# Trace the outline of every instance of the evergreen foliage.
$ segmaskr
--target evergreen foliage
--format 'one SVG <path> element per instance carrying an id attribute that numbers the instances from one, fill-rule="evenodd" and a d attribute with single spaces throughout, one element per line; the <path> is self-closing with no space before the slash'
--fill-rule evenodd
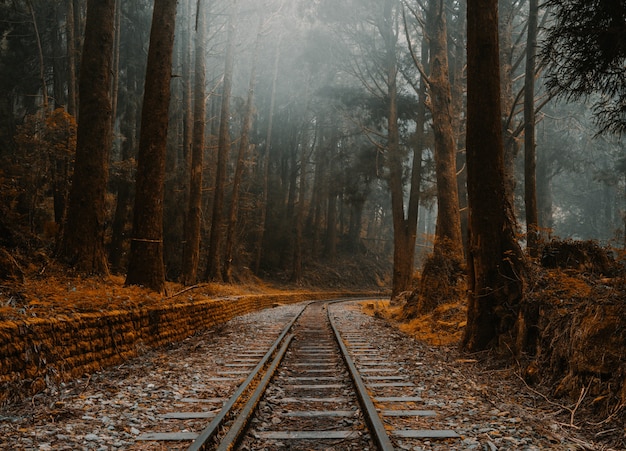
<path id="1" fill-rule="evenodd" d="M 613 133 L 621 135 L 626 131 L 626 0 L 548 0 L 545 5 L 553 10 L 554 21 L 549 28 L 547 37 L 543 44 L 543 56 L 548 63 L 548 88 L 569 100 L 575 100 L 583 98 L 593 98 L 596 121 L 601 133 Z"/>

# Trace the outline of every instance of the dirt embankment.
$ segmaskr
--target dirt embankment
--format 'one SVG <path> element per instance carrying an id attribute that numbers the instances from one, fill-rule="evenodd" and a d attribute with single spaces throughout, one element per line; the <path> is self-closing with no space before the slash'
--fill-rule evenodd
<path id="1" fill-rule="evenodd" d="M 523 382 L 527 390 L 538 396 L 547 406 L 546 410 L 556 410 L 563 418 L 562 423 L 573 429 L 584 429 L 592 436 L 596 435 L 607 444 L 626 443 L 626 269 L 615 251 L 602 248 L 593 242 L 566 241 L 552 241 L 545 248 L 541 262 L 533 263 L 530 269 L 531 279 L 517 319 L 516 337 L 502 337 L 500 348 L 495 351 L 468 356 L 460 354 L 459 358 L 476 360 L 484 368 L 492 369 L 512 383 Z M 465 297 L 460 286 L 449 295 L 457 298 L 452 302 L 444 302 L 427 313 L 416 313 L 414 294 L 408 292 L 390 305 L 368 303 L 365 311 L 396 321 L 400 329 L 432 345 L 448 347 L 458 345 L 464 332 L 466 317 Z"/>
<path id="2" fill-rule="evenodd" d="M 533 285 L 527 294 L 520 316 L 519 326 L 521 342 L 518 346 L 525 351 L 520 356 L 524 366 L 524 376 L 527 382 L 549 388 L 554 397 L 574 400 L 577 408 L 587 409 L 588 414 L 601 418 L 626 418 L 626 273 L 623 266 L 614 259 L 612 254 L 591 242 L 553 242 L 544 249 L 542 261 L 543 269 L 536 271 Z"/>
<path id="3" fill-rule="evenodd" d="M 124 286 L 123 276 L 99 277 L 81 277 L 56 264 L 41 252 L 38 259 L 29 259 L 0 249 L 0 403 L 36 393 L 49 385 L 94 372 L 141 354 L 146 349 L 177 342 L 203 329 L 221 324 L 235 316 L 280 304 L 315 299 L 384 293 L 385 289 L 376 272 L 360 287 L 357 280 L 364 280 L 365 274 L 348 265 L 344 272 L 328 269 L 332 274 L 332 283 L 306 286 L 267 283 L 249 274 L 246 280 L 236 284 L 204 283 L 187 287 L 171 282 L 167 283 L 167 294 L 163 295 L 137 286 Z"/>

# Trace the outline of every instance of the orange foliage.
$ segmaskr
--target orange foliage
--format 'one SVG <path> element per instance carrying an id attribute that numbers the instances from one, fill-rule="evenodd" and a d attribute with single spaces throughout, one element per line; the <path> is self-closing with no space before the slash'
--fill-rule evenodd
<path id="1" fill-rule="evenodd" d="M 163 296 L 145 288 L 137 286 L 124 286 L 124 278 L 120 276 L 112 276 L 108 279 L 94 278 L 68 277 L 61 275 L 52 275 L 47 277 L 26 279 L 23 284 L 15 284 L 10 287 L 6 285 L 0 288 L 0 321 L 37 317 L 46 317 L 91 312 L 99 312 L 117 310 L 129 310 L 156 305 L 190 303 L 198 302 L 202 300 L 249 294 L 266 294 L 279 293 L 280 290 L 261 284 L 245 286 L 208 283 L 186 288 L 178 283 L 167 282 L 167 294 Z"/>
<path id="2" fill-rule="evenodd" d="M 568 302 L 587 299 L 591 294 L 593 285 L 589 283 L 586 279 L 582 277 L 580 272 L 575 270 L 565 270 L 555 269 L 553 270 L 543 270 L 537 279 L 535 286 L 531 288 L 529 295 L 532 296 L 534 292 L 538 292 L 542 299 L 554 302 Z"/>
<path id="3" fill-rule="evenodd" d="M 16 142 L 22 151 L 26 154 L 32 154 L 39 157 L 46 153 L 60 157 L 70 157 L 74 155 L 76 144 L 76 136 L 77 126 L 74 117 L 65 112 L 64 108 L 58 108 L 51 113 L 44 119 L 39 114 L 27 116 L 24 121 L 24 125 L 18 126 L 18 132 L 15 137 Z"/>
<path id="4" fill-rule="evenodd" d="M 362 309 L 365 313 L 394 322 L 400 330 L 410 336 L 436 346 L 445 346 L 457 344 L 461 339 L 466 323 L 466 308 L 464 302 L 446 303 L 439 305 L 429 313 L 420 315 L 407 321 L 403 306 L 390 305 L 390 301 L 362 302 Z"/>

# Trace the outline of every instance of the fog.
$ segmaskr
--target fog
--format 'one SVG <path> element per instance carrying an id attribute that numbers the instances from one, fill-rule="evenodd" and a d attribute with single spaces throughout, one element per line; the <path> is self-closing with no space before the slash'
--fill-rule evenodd
<path id="1" fill-rule="evenodd" d="M 393 249 L 392 181 L 401 187 L 401 212 L 407 217 L 412 199 L 418 196 L 416 262 L 431 249 L 438 213 L 432 99 L 428 88 L 430 73 L 427 2 L 386 0 L 245 0 L 229 1 L 179 0 L 177 13 L 168 142 L 165 233 L 167 259 L 173 275 L 179 273 L 190 179 L 190 159 L 196 72 L 195 52 L 201 49 L 204 57 L 205 144 L 202 213 L 203 247 L 211 225 L 222 95 L 225 79 L 232 80 L 227 128 L 230 142 L 224 191 L 227 207 L 234 192 L 233 186 L 249 97 L 252 115 L 243 161 L 236 230 L 238 266 L 253 266 L 262 247 L 261 266 L 284 269 L 291 265 L 295 249 L 301 248 L 312 259 L 344 253 L 372 252 L 389 259 Z M 536 81 L 537 188 L 539 223 L 543 237 L 594 239 L 604 244 L 623 245 L 626 178 L 623 138 L 598 134 L 590 104 L 552 99 L 547 92 L 542 68 Z M 19 210 L 30 219 L 30 228 L 39 232 L 58 215 L 51 206 L 51 181 L 60 176 L 48 167 L 46 154 L 23 137 L 36 136 L 42 101 L 42 82 L 53 104 L 75 114 L 69 100 L 71 80 L 67 67 L 68 5 L 34 0 L 31 14 L 25 1 L 3 4 L 0 89 L 3 95 L 2 158 L 30 167 L 35 160 L 43 169 L 25 174 L 11 173 L 26 193 L 35 186 L 37 192 Z M 132 185 L 144 80 L 153 1 L 121 2 L 118 46 L 116 50 L 114 147 L 111 153 L 111 222 L 123 187 Z M 509 0 L 500 2 L 502 113 L 509 184 L 522 240 L 524 231 L 523 98 L 527 3 Z M 450 119 L 456 147 L 456 165 L 462 226 L 466 215 L 464 134 L 465 114 L 465 2 L 451 1 L 446 2 L 448 76 L 451 90 Z M 397 153 L 401 169 L 394 173 L 390 149 L 389 109 L 392 87 L 397 111 Z M 231 75 L 226 73 L 229 19 L 234 27 Z M 205 39 L 198 43 L 198 7 L 206 9 Z M 82 31 L 86 3 L 75 0 L 76 29 Z M 31 17 L 37 18 L 39 35 L 34 34 Z M 542 24 L 549 27 L 550 19 L 541 11 Z M 37 36 L 42 44 L 39 56 Z"/>

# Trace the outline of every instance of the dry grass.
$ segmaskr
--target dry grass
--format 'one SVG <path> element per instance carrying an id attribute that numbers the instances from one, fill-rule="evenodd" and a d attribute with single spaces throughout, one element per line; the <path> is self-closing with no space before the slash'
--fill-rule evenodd
<path id="1" fill-rule="evenodd" d="M 167 293 L 163 295 L 139 286 L 124 286 L 124 278 L 120 276 L 112 276 L 106 279 L 93 277 L 87 278 L 58 275 L 50 275 L 46 277 L 28 278 L 22 283 L 0 285 L 0 320 L 16 320 L 35 317 L 47 317 L 80 313 L 119 310 L 129 310 L 157 305 L 191 303 L 204 300 L 253 294 L 277 294 L 285 291 L 259 281 L 237 285 L 214 283 L 206 283 L 188 287 L 172 282 L 167 282 Z"/>
<path id="2" fill-rule="evenodd" d="M 408 321 L 403 318 L 403 306 L 393 306 L 388 300 L 380 301 L 370 301 L 362 303 L 362 310 L 367 314 L 391 321 L 402 331 L 408 335 L 434 346 L 448 346 L 457 344 L 461 339 L 466 323 L 466 308 L 463 302 L 443 304 L 435 308 L 431 313 L 419 316 Z"/>

